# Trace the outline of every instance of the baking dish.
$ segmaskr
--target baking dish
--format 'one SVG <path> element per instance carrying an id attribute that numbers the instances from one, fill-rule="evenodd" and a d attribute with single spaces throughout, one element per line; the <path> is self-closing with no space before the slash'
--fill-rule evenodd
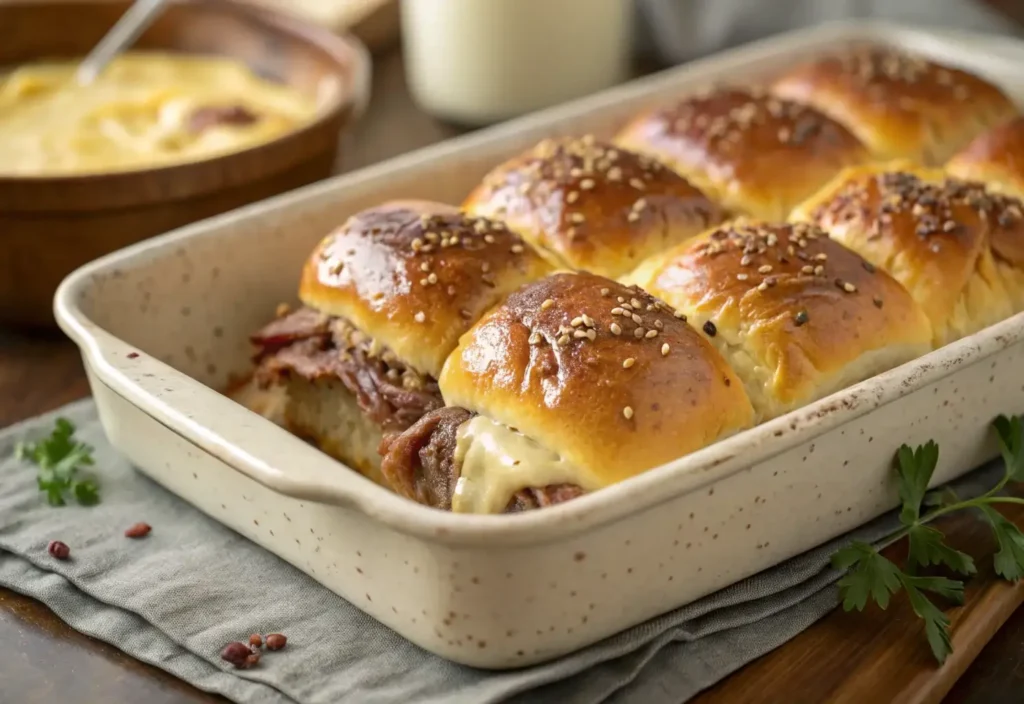
<path id="1" fill-rule="evenodd" d="M 193 225 L 105 257 L 76 271 L 60 287 L 54 304 L 59 324 L 80 346 L 103 424 L 114 445 L 157 482 L 292 564 L 418 645 L 451 660 L 480 667 L 508 668 L 549 660 L 719 589 L 857 526 L 898 503 L 889 468 L 898 445 L 941 439 L 942 453 L 934 481 L 945 482 L 996 454 L 988 423 L 996 414 L 1024 412 L 1024 314 L 929 355 L 628 481 L 556 507 L 514 516 L 455 515 L 422 507 L 383 490 L 217 392 L 249 365 L 248 336 L 280 301 L 294 301 L 297 271 L 317 240 L 347 215 L 387 199 L 402 197 L 458 202 L 488 168 L 543 137 L 587 131 L 605 135 L 642 106 L 716 81 L 755 81 L 808 54 L 862 38 L 897 45 L 976 70 L 1019 97 L 1024 50 L 1012 41 L 867 23 L 843 23 L 785 35 L 635 82 L 593 97 L 458 139 Z"/>

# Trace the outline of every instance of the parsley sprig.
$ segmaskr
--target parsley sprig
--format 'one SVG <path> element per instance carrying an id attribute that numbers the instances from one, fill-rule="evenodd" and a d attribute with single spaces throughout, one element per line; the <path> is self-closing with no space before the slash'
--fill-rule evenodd
<path id="1" fill-rule="evenodd" d="M 895 465 L 902 508 L 899 517 L 902 527 L 882 541 L 885 546 L 907 537 L 909 550 L 905 569 L 901 569 L 871 545 L 857 541 L 837 552 L 831 560 L 835 568 L 849 571 L 838 583 L 844 610 L 863 610 L 869 600 L 886 610 L 892 596 L 901 590 L 905 592 L 915 613 L 924 621 L 927 640 L 936 659 L 942 664 L 952 651 L 949 618 L 927 596 L 933 594 L 958 604 L 963 604 L 963 581 L 944 577 L 919 575 L 918 569 L 932 566 L 945 566 L 957 574 L 970 575 L 977 573 L 976 565 L 970 556 L 945 544 L 943 533 L 929 524 L 944 515 L 968 509 L 977 509 L 992 529 L 999 547 L 993 561 L 995 572 L 1005 580 L 1016 581 L 1024 577 L 1024 533 L 994 508 L 994 504 L 1005 503 L 1024 504 L 1024 499 L 1001 494 L 1009 482 L 1024 482 L 1024 429 L 1021 418 L 1000 416 L 993 423 L 1005 464 L 1004 475 L 991 490 L 973 499 L 962 500 L 950 488 L 929 492 L 928 487 L 938 461 L 939 449 L 933 440 L 913 450 L 904 444 L 896 454 Z"/>
<path id="2" fill-rule="evenodd" d="M 67 419 L 58 418 L 52 433 L 47 437 L 36 442 L 19 442 L 15 449 L 15 456 L 19 459 L 29 460 L 38 467 L 37 483 L 40 491 L 44 492 L 50 505 L 61 506 L 66 504 L 65 495 L 69 493 L 82 505 L 93 505 L 99 502 L 99 486 L 94 477 L 78 475 L 80 468 L 94 465 L 92 447 L 74 439 L 75 426 Z"/>

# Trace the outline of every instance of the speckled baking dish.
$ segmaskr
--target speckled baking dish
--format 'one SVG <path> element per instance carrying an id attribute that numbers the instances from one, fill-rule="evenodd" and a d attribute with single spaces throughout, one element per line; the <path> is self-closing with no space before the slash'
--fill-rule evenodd
<path id="1" fill-rule="evenodd" d="M 458 202 L 488 168 L 543 137 L 585 130 L 605 134 L 647 102 L 717 80 L 758 80 L 803 55 L 858 38 L 902 45 L 979 71 L 1020 96 L 1024 50 L 1008 40 L 862 24 L 841 24 L 776 38 L 211 219 L 100 259 L 69 276 L 58 292 L 55 309 L 61 326 L 80 345 L 104 426 L 114 444 L 151 477 L 202 510 L 272 551 L 420 646 L 452 660 L 486 668 L 506 668 L 551 659 L 716 590 L 849 530 L 897 504 L 888 468 L 899 443 L 942 439 L 942 454 L 935 481 L 946 481 L 996 454 L 987 424 L 997 413 L 1024 412 L 1024 314 L 878 377 L 613 487 L 553 508 L 512 516 L 453 515 L 416 505 L 367 481 L 216 391 L 249 365 L 248 337 L 280 300 L 293 300 L 299 267 L 318 238 L 352 212 L 396 196 Z"/>

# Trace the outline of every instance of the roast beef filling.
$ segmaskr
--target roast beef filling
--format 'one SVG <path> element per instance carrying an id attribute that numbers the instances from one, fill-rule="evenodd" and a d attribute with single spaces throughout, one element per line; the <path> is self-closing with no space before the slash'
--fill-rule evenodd
<path id="1" fill-rule="evenodd" d="M 459 407 L 445 407 L 429 412 L 405 432 L 386 434 L 381 444 L 382 472 L 395 490 L 403 495 L 420 503 L 450 511 L 452 498 L 461 469 L 456 462 L 457 431 L 460 425 L 472 418 L 474 414 Z M 579 486 L 568 484 L 558 484 L 541 487 L 524 488 L 516 493 L 505 508 L 506 513 L 535 509 L 564 502 L 584 494 Z"/>
<path id="2" fill-rule="evenodd" d="M 362 333 L 343 318 L 328 316 L 308 308 L 303 308 L 272 321 L 250 339 L 258 346 L 256 380 L 263 387 L 276 383 L 293 374 L 312 382 L 329 378 L 337 378 L 355 398 L 362 411 L 386 432 L 400 431 L 409 427 L 427 412 L 441 408 L 443 404 L 436 380 L 429 376 L 420 374 L 402 363 L 393 353 Z"/>

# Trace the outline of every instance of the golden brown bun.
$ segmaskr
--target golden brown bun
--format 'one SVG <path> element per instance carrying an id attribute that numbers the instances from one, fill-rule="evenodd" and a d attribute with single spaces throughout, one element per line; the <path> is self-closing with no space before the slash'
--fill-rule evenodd
<path id="1" fill-rule="evenodd" d="M 717 352 L 664 304 L 642 291 L 590 273 L 558 273 L 519 289 L 477 323 L 463 338 L 445 365 L 438 382 L 447 404 L 464 407 L 515 428 L 592 475 L 581 485 L 606 486 L 687 454 L 751 424 L 752 409 L 739 380 Z"/>
<path id="2" fill-rule="evenodd" d="M 1017 111 L 1009 98 L 997 87 L 978 77 L 964 71 L 877 46 L 855 46 L 841 53 L 822 57 L 794 67 L 775 82 L 772 91 L 781 97 L 808 103 L 846 125 L 881 159 L 908 158 L 928 165 L 941 165 L 954 153 L 982 131 L 1013 116 Z"/>
<path id="3" fill-rule="evenodd" d="M 547 141 L 495 168 L 465 201 L 464 208 L 470 213 L 501 219 L 523 236 L 560 268 L 581 269 L 615 278 L 632 269 L 644 258 L 696 235 L 724 218 L 721 210 L 681 176 L 652 159 L 588 138 Z"/>
<path id="4" fill-rule="evenodd" d="M 1024 117 L 1017 117 L 980 135 L 950 160 L 946 167 L 947 174 L 963 180 L 983 182 L 990 191 L 1024 199 Z"/>
<path id="5" fill-rule="evenodd" d="M 1012 304 L 992 252 L 994 228 L 1000 215 L 990 219 L 989 212 L 995 212 L 995 202 L 979 185 L 946 179 L 943 171 L 923 169 L 891 171 L 882 166 L 849 170 L 795 211 L 792 219 L 816 224 L 829 232 L 830 236 L 881 268 L 901 282 L 924 309 L 931 321 L 936 347 L 982 329 L 1013 314 Z M 1009 208 L 1001 215 L 1007 227 L 1018 221 L 1019 209 Z"/>
<path id="6" fill-rule="evenodd" d="M 739 222 L 727 224 L 646 263 L 631 278 L 687 315 L 690 324 L 707 336 L 722 352 L 743 381 L 760 420 L 774 418 L 930 351 L 931 329 L 925 314 L 898 282 L 834 241 L 818 228 L 802 224 L 790 225 Z"/>
<path id="7" fill-rule="evenodd" d="M 318 245 L 303 270 L 299 294 L 303 303 L 322 312 L 346 318 L 364 332 L 393 351 L 398 358 L 418 371 L 435 377 L 460 336 L 487 310 L 523 283 L 541 277 L 550 270 L 549 265 L 503 223 L 466 215 L 451 206 L 417 201 L 392 202 L 358 213 Z"/>
<path id="8" fill-rule="evenodd" d="M 847 129 L 813 109 L 755 91 L 735 88 L 720 90 L 686 99 L 671 107 L 656 109 L 635 118 L 614 139 L 618 145 L 661 159 L 728 209 L 763 219 L 783 219 L 795 205 L 818 189 L 844 167 L 864 162 L 869 158 L 866 149 Z"/>

